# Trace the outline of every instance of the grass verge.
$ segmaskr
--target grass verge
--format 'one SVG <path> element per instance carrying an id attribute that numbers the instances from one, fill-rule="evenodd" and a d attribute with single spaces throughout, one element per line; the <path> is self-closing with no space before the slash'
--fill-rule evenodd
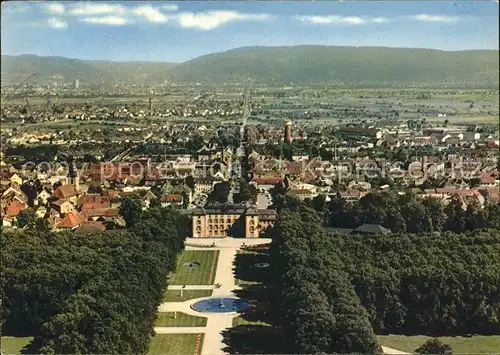
<path id="1" fill-rule="evenodd" d="M 451 337 L 438 337 L 443 343 L 448 344 L 452 347 L 453 354 L 485 354 L 500 353 L 500 335 L 491 335 L 493 336 Z M 413 352 L 432 337 L 424 336 L 413 336 L 391 335 L 387 335 L 385 336 L 378 336 L 379 341 L 382 345 L 406 352 Z"/>

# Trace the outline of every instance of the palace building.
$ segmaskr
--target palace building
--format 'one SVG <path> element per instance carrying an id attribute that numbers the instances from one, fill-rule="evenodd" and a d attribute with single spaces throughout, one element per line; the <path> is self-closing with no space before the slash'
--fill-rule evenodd
<path id="1" fill-rule="evenodd" d="M 233 236 L 235 237 L 256 238 L 261 237 L 268 228 L 273 226 L 276 219 L 276 211 L 268 209 L 257 209 L 254 207 L 246 205 L 218 205 L 205 208 L 196 208 L 192 214 L 192 237 L 197 238 L 213 238 Z"/>

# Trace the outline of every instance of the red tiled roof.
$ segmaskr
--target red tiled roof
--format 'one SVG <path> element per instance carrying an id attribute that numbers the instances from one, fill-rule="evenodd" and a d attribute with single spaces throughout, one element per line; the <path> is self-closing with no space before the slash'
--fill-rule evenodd
<path id="1" fill-rule="evenodd" d="M 77 192 L 74 185 L 68 184 L 67 185 L 63 185 L 59 187 L 53 192 L 52 197 L 56 197 L 61 199 L 65 199 L 73 197 L 77 195 Z"/>
<path id="2" fill-rule="evenodd" d="M 105 216 L 110 217 L 119 216 L 119 213 L 117 209 L 111 208 L 101 208 L 97 209 L 92 209 L 86 210 L 84 211 L 87 216 L 90 217 Z"/>
<path id="3" fill-rule="evenodd" d="M 26 209 L 27 205 L 21 202 L 15 201 L 14 201 L 7 206 L 6 212 L 6 216 L 9 217 L 14 217 L 18 215 L 21 212 Z"/>
<path id="4" fill-rule="evenodd" d="M 456 189 L 455 191 L 455 195 L 456 194 L 463 197 L 467 196 L 472 197 L 476 197 L 480 195 L 480 194 L 478 190 L 466 189 Z"/>
<path id="5" fill-rule="evenodd" d="M 254 178 L 252 181 L 258 184 L 270 184 L 274 185 L 283 181 L 281 178 Z"/>
<path id="6" fill-rule="evenodd" d="M 491 183 L 495 183 L 495 177 L 489 174 L 482 174 L 481 177 L 481 182 L 484 183 L 490 184 Z"/>
<path id="7" fill-rule="evenodd" d="M 77 212 L 73 211 L 66 214 L 64 217 L 57 225 L 58 228 L 74 228 L 86 221 L 86 218 L 81 214 Z"/>

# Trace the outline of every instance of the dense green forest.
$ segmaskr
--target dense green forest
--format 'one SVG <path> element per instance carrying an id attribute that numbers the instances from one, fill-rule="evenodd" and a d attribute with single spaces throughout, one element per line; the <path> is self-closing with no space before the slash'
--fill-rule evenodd
<path id="1" fill-rule="evenodd" d="M 143 214 L 134 227 L 125 232 L 75 234 L 71 232 L 53 233 L 36 230 L 2 231 L 1 247 L 2 251 L 2 335 L 34 336 L 38 353 L 103 353 L 138 354 L 147 351 L 162 294 L 167 285 L 167 274 L 174 269 L 177 254 L 183 250 L 183 244 L 187 231 L 184 219 L 172 209 L 153 208 Z"/>
<path id="2" fill-rule="evenodd" d="M 331 235 L 339 255 L 363 305 L 368 311 L 372 325 L 378 334 L 405 334 L 436 335 L 500 334 L 500 230 L 489 229 L 457 234 L 446 232 L 437 237 L 430 234 L 394 234 L 389 236 Z"/>
<path id="3" fill-rule="evenodd" d="M 478 229 L 464 233 L 443 232 L 439 235 L 428 233 L 377 235 L 357 235 L 325 234 L 319 213 L 305 203 L 297 203 L 283 207 L 272 231 L 271 253 L 274 277 L 280 295 L 276 300 L 280 322 L 286 336 L 294 345 L 298 353 L 377 353 L 378 344 L 374 334 L 435 335 L 500 334 L 500 231 L 496 229 Z"/>
<path id="4" fill-rule="evenodd" d="M 305 207 L 298 212 L 281 212 L 275 228 L 275 233 L 271 247 L 271 252 L 278 293 L 275 306 L 280 310 L 280 321 L 286 335 L 293 345 L 297 353 L 378 353 L 380 348 L 370 323 L 368 314 L 361 304 L 339 258 L 330 253 L 333 249 L 332 239 L 327 238 L 320 220 L 312 209 Z"/>
<path id="5" fill-rule="evenodd" d="M 498 66 L 499 50 L 479 50 L 449 51 L 403 48 L 300 45 L 283 47 L 268 47 L 258 46 L 238 48 L 224 52 L 205 55 L 176 65 L 170 63 L 93 61 L 73 59 L 61 57 L 41 57 L 34 55 L 8 56 L 2 54 L 2 75 L 7 82 L 16 83 L 32 73 L 40 73 L 31 81 L 40 83 L 58 74 L 66 78 L 79 78 L 89 84 L 97 84 L 122 82 L 147 83 L 162 83 L 166 80 L 173 82 L 185 82 L 211 84 L 238 83 L 264 83 L 268 85 L 283 85 L 292 83 L 296 85 L 325 84 L 353 87 L 439 86 L 446 85 L 474 87 L 497 87 L 499 78 Z"/>
<path id="6" fill-rule="evenodd" d="M 381 225 L 393 232 L 404 233 L 426 233 L 451 231 L 456 233 L 484 228 L 495 228 L 500 226 L 500 204 L 487 200 L 484 209 L 480 206 L 477 199 L 463 198 L 454 195 L 446 205 L 440 199 L 430 197 L 422 198 L 406 190 L 403 195 L 393 191 L 387 192 L 371 192 L 355 201 L 348 201 L 338 195 L 332 197 L 327 203 L 325 195 L 319 195 L 312 199 L 306 199 L 302 202 L 293 197 L 286 194 L 287 188 L 278 183 L 271 191 L 273 205 L 279 210 L 284 209 L 296 210 L 300 205 L 304 204 L 316 210 L 321 217 L 324 225 L 329 227 L 344 228 L 355 228 L 364 223 Z M 464 207 L 465 201 L 468 204 Z"/>

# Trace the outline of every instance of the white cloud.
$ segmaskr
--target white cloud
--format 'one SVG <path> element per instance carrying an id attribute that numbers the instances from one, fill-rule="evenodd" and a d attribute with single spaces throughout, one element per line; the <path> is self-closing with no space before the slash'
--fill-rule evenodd
<path id="1" fill-rule="evenodd" d="M 146 6 L 140 6 L 133 9 L 133 13 L 136 15 L 144 17 L 147 21 L 157 23 L 164 23 L 168 21 L 168 17 L 162 13 L 157 9 L 149 5 L 144 5 Z"/>
<path id="2" fill-rule="evenodd" d="M 373 23 L 387 23 L 391 21 L 388 18 L 384 17 L 376 17 L 371 19 Z"/>
<path id="3" fill-rule="evenodd" d="M 169 11 L 177 11 L 179 9 L 178 5 L 174 4 L 168 4 L 160 6 L 162 10 Z"/>
<path id="4" fill-rule="evenodd" d="M 78 17 L 80 21 L 92 24 L 111 25 L 123 25 L 133 23 L 138 23 L 139 19 L 149 22 L 159 24 L 165 23 L 172 19 L 180 28 L 195 28 L 205 30 L 212 30 L 230 22 L 241 21 L 264 21 L 273 17 L 268 14 L 252 14 L 229 10 L 215 10 L 195 13 L 193 12 L 177 12 L 178 8 L 177 4 L 149 5 L 127 6 L 119 4 L 105 3 L 98 3 L 88 2 L 65 6 L 58 3 L 50 4 L 46 5 L 46 11 Z"/>
<path id="5" fill-rule="evenodd" d="M 422 14 L 417 14 L 419 15 L 410 16 L 411 19 L 424 22 L 441 22 L 445 23 L 454 22 L 458 20 L 459 20 L 459 18 L 455 16 L 438 15 Z"/>
<path id="6" fill-rule="evenodd" d="M 63 4 L 57 3 L 52 3 L 50 4 L 46 4 L 45 6 L 45 10 L 48 12 L 55 14 L 64 14 L 65 12 L 65 7 Z"/>
<path id="7" fill-rule="evenodd" d="M 67 27 L 68 25 L 66 21 L 55 18 L 50 18 L 46 20 L 46 22 L 42 25 L 46 25 L 44 26 L 54 29 L 63 29 Z"/>
<path id="8" fill-rule="evenodd" d="M 118 26 L 127 24 L 130 21 L 126 19 L 126 18 L 118 16 L 105 16 L 101 17 L 87 17 L 82 19 L 83 22 L 95 24 L 109 25 Z"/>
<path id="9" fill-rule="evenodd" d="M 214 10 L 216 11 L 199 12 L 201 13 L 184 12 L 179 14 L 175 17 L 181 28 L 196 28 L 204 30 L 211 30 L 230 22 L 239 21 L 260 21 L 267 20 L 272 17 L 268 14 L 248 14 L 227 10 Z"/>
<path id="10" fill-rule="evenodd" d="M 88 3 L 84 4 L 79 4 L 71 9 L 70 14 L 79 16 L 100 15 L 111 14 L 116 15 L 120 15 L 124 14 L 128 11 L 124 6 L 116 4 L 96 3 Z"/>
<path id="11" fill-rule="evenodd" d="M 19 2 L 4 2 L 1 4 L 1 8 L 2 12 L 15 13 L 23 13 L 27 11 L 28 11 L 28 7 L 24 4 Z"/>
<path id="12" fill-rule="evenodd" d="M 301 21 L 316 24 L 358 24 L 381 23 L 386 23 L 390 21 L 388 18 L 383 17 L 367 18 L 356 16 L 345 16 L 332 15 L 328 16 L 300 16 L 296 17 Z"/>

